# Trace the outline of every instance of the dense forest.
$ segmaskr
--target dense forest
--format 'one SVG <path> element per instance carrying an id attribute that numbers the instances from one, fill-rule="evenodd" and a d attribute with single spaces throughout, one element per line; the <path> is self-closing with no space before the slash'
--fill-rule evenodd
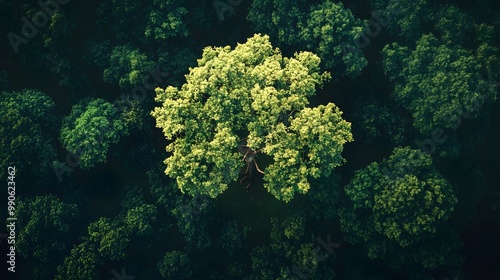
<path id="1" fill-rule="evenodd" d="M 0 0 L 0 111 L 1 219 L 7 222 L 0 232 L 2 259 L 1 279 L 139 279 L 229 279 L 262 280 L 295 279 L 348 279 L 371 280 L 394 279 L 500 279 L 500 104 L 497 96 L 500 77 L 500 0 L 363 0 L 343 1 L 321 0 L 89 0 Z"/>

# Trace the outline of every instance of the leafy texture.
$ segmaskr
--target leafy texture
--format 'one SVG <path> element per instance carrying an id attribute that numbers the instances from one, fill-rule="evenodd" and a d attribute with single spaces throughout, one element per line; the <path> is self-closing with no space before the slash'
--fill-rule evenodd
<path id="1" fill-rule="evenodd" d="M 103 79 L 110 83 L 119 85 L 121 89 L 126 90 L 143 84 L 144 77 L 147 77 L 147 71 L 154 70 L 154 63 L 148 59 L 147 55 L 142 53 L 131 45 L 127 44 L 128 45 L 119 46 L 115 47 L 112 52 L 109 59 L 109 67 L 104 70 Z"/>
<path id="2" fill-rule="evenodd" d="M 186 254 L 180 251 L 172 251 L 167 253 L 164 257 L 158 264 L 158 268 L 162 276 L 166 279 L 189 279 L 192 275 L 192 267 L 193 265 Z"/>
<path id="3" fill-rule="evenodd" d="M 252 273 L 248 279 L 252 280 L 257 279 L 263 279 L 267 280 L 276 279 L 303 279 L 307 278 L 316 279 L 333 279 L 335 273 L 329 269 L 326 260 L 330 258 L 327 252 L 322 250 L 320 246 L 311 242 L 306 229 L 305 218 L 299 215 L 293 215 L 281 222 L 275 218 L 271 218 L 272 229 L 271 230 L 271 244 L 254 248 L 251 253 L 252 261 Z"/>
<path id="4" fill-rule="evenodd" d="M 110 103 L 102 99 L 85 99 L 78 104 L 73 106 L 70 115 L 64 118 L 61 130 L 61 141 L 66 149 L 78 156 L 81 168 L 87 169 L 101 162 L 106 162 L 107 152 L 111 144 L 117 143 L 119 141 L 121 134 L 125 132 L 125 127 L 121 119 L 118 118 L 117 109 Z"/>
<path id="5" fill-rule="evenodd" d="M 331 71 L 334 78 L 346 75 L 352 77 L 359 75 L 361 71 L 368 63 L 360 49 L 361 45 L 359 41 L 366 24 L 353 16 L 350 10 L 345 8 L 342 3 L 335 3 L 331 1 L 327 1 L 314 5 L 307 5 L 305 1 L 257 0 L 252 2 L 252 6 L 248 15 L 248 20 L 254 24 L 256 30 L 271 35 L 271 38 L 276 39 L 280 45 L 308 50 L 318 54 L 327 68 Z"/>
<path id="6" fill-rule="evenodd" d="M 349 242 L 364 244 L 368 249 L 368 254 L 371 259 L 382 259 L 391 266 L 398 267 L 404 264 L 408 265 L 417 264 L 427 268 L 433 268 L 447 263 L 445 252 L 457 249 L 452 238 L 449 243 L 435 241 L 440 238 L 442 231 L 450 231 L 444 226 L 457 202 L 452 186 L 434 169 L 430 156 L 418 150 L 413 150 L 408 147 L 395 149 L 390 157 L 380 163 L 373 163 L 363 169 L 357 171 L 353 179 L 345 189 L 347 197 L 347 204 L 340 210 L 341 227 Z M 437 247 L 429 246 L 428 244 L 441 244 Z"/>
<path id="7" fill-rule="evenodd" d="M 56 154 L 54 146 L 54 139 L 50 136 L 59 125 L 60 121 L 56 116 L 55 105 L 52 99 L 41 92 L 36 90 L 24 90 L 20 92 L 4 92 L 0 93 L 0 137 L 0 165 L 6 170 L 8 166 L 16 167 L 16 176 L 19 177 L 16 181 L 33 176 L 32 178 L 40 188 L 50 183 L 46 178 L 54 178 L 52 172 L 52 162 L 56 159 Z M 5 183 L 7 172 L 2 172 L 0 178 Z"/>
<path id="8" fill-rule="evenodd" d="M 264 174 L 265 186 L 276 198 L 288 201 L 293 198 L 295 192 L 306 193 L 310 187 L 308 179 L 330 174 L 331 170 L 344 162 L 340 154 L 345 143 L 353 140 L 350 130 L 350 124 L 341 118 L 342 112 L 332 103 L 308 109 L 308 97 L 314 95 L 316 86 L 320 85 L 329 75 L 319 73 L 320 58 L 309 52 L 298 53 L 292 58 L 284 58 L 278 49 L 273 49 L 267 36 L 256 35 L 244 44 L 240 44 L 233 50 L 229 47 L 205 48 L 202 58 L 198 60 L 198 67 L 192 68 L 186 77 L 187 81 L 181 88 L 170 87 L 158 90 L 156 100 L 162 103 L 152 113 L 167 139 L 172 141 L 166 149 L 173 154 L 165 160 L 167 166 L 166 174 L 176 179 L 179 187 L 183 193 L 204 194 L 215 197 L 226 189 L 230 183 L 236 180 L 244 164 L 243 157 L 252 168 L 257 156 L 248 159 L 238 152 L 237 148 L 242 145 L 241 139 L 246 138 L 246 145 L 255 155 L 263 154 L 269 163 Z"/>
<path id="9" fill-rule="evenodd" d="M 46 195 L 37 197 L 25 201 L 21 201 L 18 206 L 18 214 L 20 231 L 16 241 L 16 247 L 23 258 L 33 260 L 36 265 L 35 270 L 43 274 L 38 274 L 32 275 L 33 279 L 44 279 L 44 277 L 50 277 L 55 271 L 57 264 L 63 260 L 63 257 L 69 249 L 71 226 L 75 223 L 78 216 L 78 211 L 75 205 L 62 202 L 53 195 Z M 49 269 L 42 269 L 46 267 Z"/>
<path id="10" fill-rule="evenodd" d="M 383 22 L 387 24 L 387 28 L 391 34 L 391 35 L 400 37 L 407 41 L 415 41 L 421 34 L 422 24 L 429 12 L 429 5 L 427 0 L 419 0 L 415 1 L 405 0 L 374 0 L 373 3 L 376 10 L 387 16 L 387 20 Z"/>
<path id="11" fill-rule="evenodd" d="M 362 70 L 368 63 L 363 54 L 360 48 L 363 47 L 362 36 L 364 31 L 367 27 L 365 23 L 354 17 L 350 10 L 345 8 L 342 3 L 335 3 L 330 1 L 326 1 L 321 4 L 312 7 L 307 19 L 307 27 L 301 30 L 301 38 L 305 43 L 308 49 L 318 54 L 324 62 L 326 67 L 331 70 L 334 77 L 345 75 L 352 78 L 360 75 Z"/>
<path id="12" fill-rule="evenodd" d="M 386 73 L 395 85 L 393 96 L 404 107 L 410 111 L 414 118 L 414 126 L 423 133 L 429 133 L 435 128 L 455 128 L 460 122 L 461 118 L 477 116 L 483 105 L 496 99 L 496 94 L 494 85 L 486 81 L 482 77 L 484 66 L 481 59 L 472 52 L 457 46 L 448 46 L 443 44 L 431 34 L 421 36 L 417 42 L 417 46 L 414 51 L 394 43 L 386 46 L 382 51 L 384 58 L 384 68 Z"/>

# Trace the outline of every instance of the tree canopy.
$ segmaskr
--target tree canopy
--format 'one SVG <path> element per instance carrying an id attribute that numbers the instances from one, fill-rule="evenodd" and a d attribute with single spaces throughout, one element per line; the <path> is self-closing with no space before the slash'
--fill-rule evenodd
<path id="1" fill-rule="evenodd" d="M 49 177 L 52 171 L 51 166 L 56 157 L 55 142 L 52 135 L 59 125 L 60 121 L 53 100 L 43 93 L 37 90 L 26 89 L 19 92 L 4 92 L 0 93 L 0 133 L 2 136 L 0 139 L 0 164 L 4 167 L 15 166 L 17 174 L 21 176 L 20 178 L 27 178 L 30 174 L 36 182 L 40 188 L 50 182 L 45 178 Z M 7 173 L 3 172 L 0 176 L 2 180 L 6 179 Z"/>
<path id="2" fill-rule="evenodd" d="M 395 148 L 391 156 L 379 163 L 375 162 L 360 170 L 356 171 L 354 177 L 345 189 L 346 201 L 339 212 L 342 230 L 349 242 L 366 246 L 370 258 L 383 260 L 393 267 L 398 267 L 404 264 L 415 263 L 428 268 L 433 268 L 446 263 L 443 253 L 428 246 L 421 246 L 437 237 L 437 233 L 443 229 L 457 202 L 452 186 L 435 168 L 429 155 L 421 151 L 406 148 Z M 430 255 L 434 261 L 430 261 Z"/>
<path id="3" fill-rule="evenodd" d="M 204 194 L 215 197 L 226 189 L 230 183 L 236 180 L 244 164 L 242 158 L 248 162 L 257 159 L 254 155 L 258 154 L 269 163 L 264 174 L 265 186 L 276 198 L 287 201 L 293 198 L 295 192 L 306 193 L 310 187 L 308 179 L 330 174 L 331 170 L 343 162 L 341 155 L 344 144 L 353 140 L 350 130 L 350 124 L 341 118 L 342 112 L 332 103 L 314 108 L 307 107 L 309 97 L 314 95 L 315 89 L 328 77 L 328 73 L 320 73 L 319 67 L 320 59 L 310 52 L 301 52 L 290 58 L 284 58 L 278 49 L 273 49 L 268 36 L 256 35 L 243 44 L 239 44 L 233 49 L 226 47 L 205 48 L 202 57 L 186 77 L 187 81 L 180 89 L 170 86 L 165 89 L 157 89 L 157 101 L 162 103 L 152 113 L 167 139 L 172 141 L 166 148 L 171 154 L 165 161 L 167 166 L 166 174 L 176 179 L 181 192 L 193 195 Z M 243 139 L 248 152 L 243 157 L 238 151 Z"/>
<path id="4" fill-rule="evenodd" d="M 334 279 L 335 273 L 328 267 L 330 263 L 326 261 L 334 259 L 325 251 L 323 251 L 319 245 L 312 243 L 306 228 L 305 218 L 300 215 L 293 215 L 280 222 L 277 218 L 271 218 L 271 242 L 269 245 L 259 246 L 253 249 L 251 254 L 252 258 L 252 273 L 248 279 L 251 280 L 263 279 L 267 280 L 276 279 L 323 279 L 327 280 Z"/>
<path id="5" fill-rule="evenodd" d="M 0 26 L 6 43 L 0 45 L 0 181 L 4 182 L 8 211 L 0 211 L 0 219 L 7 220 L 7 231 L 0 232 L 0 248 L 9 247 L 8 262 L 11 278 L 72 280 L 131 279 L 283 280 L 288 279 L 396 279 L 429 280 L 493 278 L 499 241 L 500 148 L 498 81 L 500 65 L 500 1 L 358 0 L 341 1 L 327 0 L 113 0 L 91 1 L 49 0 L 23 1 L 0 0 Z"/>
<path id="6" fill-rule="evenodd" d="M 373 5 L 375 9 L 389 15 L 386 21 L 384 22 L 391 35 L 402 38 L 406 41 L 415 41 L 422 33 L 422 28 L 423 22 L 429 17 L 429 4 L 427 0 L 419 0 L 415 1 L 405 0 L 374 0 Z"/>
<path id="7" fill-rule="evenodd" d="M 476 117 L 483 105 L 496 99 L 496 93 L 494 89 L 494 85 L 486 81 L 481 75 L 485 75 L 483 60 L 479 58 L 477 54 L 457 46 L 450 46 L 443 44 L 433 34 L 425 34 L 419 39 L 414 50 L 396 43 L 388 44 L 382 51 L 384 58 L 384 71 L 395 84 L 393 96 L 404 107 L 410 111 L 414 118 L 414 126 L 423 133 L 428 133 L 436 128 L 455 128 L 463 117 Z"/>
<path id="8" fill-rule="evenodd" d="M 77 156 L 80 165 L 83 170 L 102 162 L 106 162 L 107 152 L 111 144 L 117 143 L 126 130 L 122 120 L 118 118 L 118 113 L 116 107 L 102 99 L 98 98 L 96 99 L 84 99 L 78 104 L 74 105 L 69 116 L 65 117 L 62 124 L 60 136 L 62 143 L 66 149 Z"/>
<path id="9" fill-rule="evenodd" d="M 277 41 L 280 46 L 297 46 L 301 49 L 314 52 L 322 59 L 323 63 L 335 79 L 341 76 L 356 77 L 367 64 L 367 62 L 361 49 L 360 38 L 366 27 L 366 23 L 355 17 L 349 9 L 345 8 L 342 3 L 337 3 L 327 0 L 320 3 L 311 5 L 305 1 L 257 0 L 253 1 L 247 19 L 254 24 L 257 31 L 270 34 L 272 39 Z"/>
<path id="10" fill-rule="evenodd" d="M 104 80 L 110 83 L 119 85 L 119 87 L 125 90 L 129 90 L 135 86 L 142 85 L 148 70 L 154 69 L 154 64 L 145 54 L 141 53 L 139 49 L 135 48 L 132 45 L 128 44 L 122 46 L 118 46 L 114 48 L 109 57 L 109 67 L 104 70 L 103 76 Z"/>
<path id="11" fill-rule="evenodd" d="M 178 280 L 189 279 L 192 275 L 192 267 L 193 265 L 186 254 L 180 251 L 172 251 L 165 254 L 164 258 L 158 263 L 158 268 L 162 276 L 166 279 L 180 279 Z"/>
<path id="12" fill-rule="evenodd" d="M 20 229 L 19 235 L 17 241 L 17 246 L 21 255 L 28 259 L 32 258 L 36 260 L 37 270 L 40 274 L 32 275 L 33 279 L 40 279 L 48 277 L 53 274 L 58 263 L 64 259 L 64 255 L 69 251 L 69 243 L 71 240 L 71 228 L 75 223 L 79 215 L 76 205 L 64 203 L 52 195 L 45 195 L 43 196 L 38 196 L 33 199 L 24 200 L 19 203 L 18 213 Z"/>

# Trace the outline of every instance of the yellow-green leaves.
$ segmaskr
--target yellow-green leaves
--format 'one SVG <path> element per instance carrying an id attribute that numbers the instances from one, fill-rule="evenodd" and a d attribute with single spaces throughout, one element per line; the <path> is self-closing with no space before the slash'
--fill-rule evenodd
<path id="1" fill-rule="evenodd" d="M 260 167 L 265 169 L 265 187 L 280 200 L 290 201 L 296 192 L 306 193 L 310 187 L 308 180 L 324 175 L 329 175 L 332 169 L 343 163 L 341 152 L 345 143 L 353 140 L 350 130 L 350 124 L 342 119 L 340 110 L 333 104 L 307 109 L 308 97 L 315 94 L 316 87 L 329 77 L 329 73 L 320 73 L 320 58 L 309 52 L 296 53 L 293 58 L 283 58 L 279 49 L 273 49 L 268 36 L 256 35 L 233 49 L 229 47 L 207 47 L 198 61 L 198 67 L 192 68 L 186 78 L 187 82 L 180 88 L 171 87 L 157 90 L 156 100 L 163 104 L 151 113 L 167 139 L 173 141 L 166 149 L 173 154 L 165 160 L 167 166 L 166 174 L 175 178 L 181 191 L 192 195 L 204 194 L 216 197 L 238 178 L 240 170 L 246 166 L 242 156 L 237 149 L 241 139 L 246 138 L 246 145 L 257 153 L 255 160 L 259 161 L 258 153 L 268 155 L 266 164 Z M 249 167 L 254 168 L 252 161 Z"/>
<path id="2" fill-rule="evenodd" d="M 273 157 L 274 162 L 268 168 L 269 172 L 264 177 L 267 182 L 266 187 L 276 196 L 286 201 L 291 199 L 296 191 L 300 193 L 306 193 L 310 187 L 307 178 L 317 178 L 321 176 L 328 176 L 334 168 L 342 164 L 344 160 L 341 155 L 345 143 L 353 141 L 349 123 L 342 119 L 340 111 L 333 103 L 313 108 L 304 108 L 291 119 L 291 123 L 288 128 L 282 123 L 275 126 L 275 130 L 268 135 L 264 152 Z M 280 188 L 280 192 L 275 191 Z"/>

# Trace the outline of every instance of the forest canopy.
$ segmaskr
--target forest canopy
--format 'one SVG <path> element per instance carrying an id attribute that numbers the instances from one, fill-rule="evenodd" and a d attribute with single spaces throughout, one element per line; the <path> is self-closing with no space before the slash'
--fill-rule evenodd
<path id="1" fill-rule="evenodd" d="M 0 173 L 4 188 L 0 216 L 7 228 L 0 232 L 0 251 L 9 258 L 1 266 L 0 279 L 43 280 L 145 279 L 229 280 L 339 279 L 398 280 L 500 279 L 500 148 L 500 103 L 498 96 L 500 65 L 500 1 L 358 0 L 96 0 L 84 1 L 52 0 L 28 1 L 0 0 L 0 30 L 4 40 L 0 47 Z"/>

